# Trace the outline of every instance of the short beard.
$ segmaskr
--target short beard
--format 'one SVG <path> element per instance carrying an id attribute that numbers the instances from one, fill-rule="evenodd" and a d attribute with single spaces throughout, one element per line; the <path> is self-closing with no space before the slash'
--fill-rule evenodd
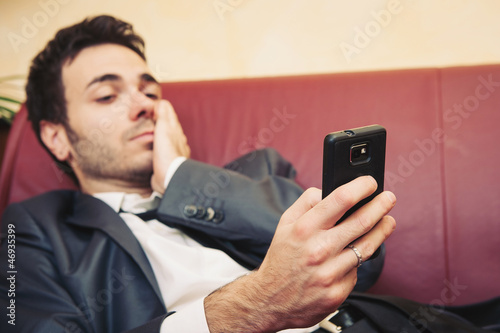
<path id="1" fill-rule="evenodd" d="M 139 185 L 143 187 L 150 187 L 150 183 L 153 172 L 152 162 L 150 168 L 123 168 L 123 161 L 119 157 L 116 150 L 111 149 L 111 147 L 103 144 L 103 139 L 99 140 L 79 135 L 67 124 L 63 124 L 76 156 L 73 157 L 82 173 L 88 177 L 99 180 L 106 180 L 115 179 Z"/>

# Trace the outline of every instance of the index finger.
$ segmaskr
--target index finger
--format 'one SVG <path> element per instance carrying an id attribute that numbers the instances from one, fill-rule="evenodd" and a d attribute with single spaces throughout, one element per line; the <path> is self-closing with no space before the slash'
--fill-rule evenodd
<path id="1" fill-rule="evenodd" d="M 282 224 L 291 224 L 298 220 L 306 213 L 321 201 L 321 190 L 314 188 L 309 188 L 282 214 L 282 220 L 279 222 Z"/>
<path id="2" fill-rule="evenodd" d="M 307 212 L 306 212 L 298 223 L 305 223 L 309 224 L 311 228 L 318 230 L 326 230 L 331 229 L 344 214 L 352 207 L 360 201 L 374 193 L 376 190 L 378 185 L 374 178 L 370 176 L 362 176 L 336 189 L 320 202 Z"/>

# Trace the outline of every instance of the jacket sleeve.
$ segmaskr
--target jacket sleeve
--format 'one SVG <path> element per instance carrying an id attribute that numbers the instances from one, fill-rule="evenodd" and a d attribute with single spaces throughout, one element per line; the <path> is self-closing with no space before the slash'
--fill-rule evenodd
<path id="1" fill-rule="evenodd" d="M 192 160 L 185 161 L 174 174 L 166 190 L 158 211 L 162 222 L 186 229 L 198 231 L 215 238 L 230 242 L 242 252 L 249 252 L 262 258 L 266 253 L 282 213 L 304 192 L 293 180 L 295 172 L 292 166 L 273 149 L 264 149 L 246 155 L 231 163 L 225 169 Z"/>

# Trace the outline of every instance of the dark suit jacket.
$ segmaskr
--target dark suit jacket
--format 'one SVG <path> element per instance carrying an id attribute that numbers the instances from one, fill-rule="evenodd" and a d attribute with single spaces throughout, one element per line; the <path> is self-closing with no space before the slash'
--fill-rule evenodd
<path id="1" fill-rule="evenodd" d="M 2 223 L 2 249 L 0 253 L 0 306 L 2 310 L 1 332 L 120 332 L 130 330 L 141 332 L 158 331 L 163 319 L 171 314 L 165 306 L 150 264 L 139 243 L 122 219 L 105 203 L 91 196 L 73 191 L 54 191 L 11 206 L 5 212 Z M 293 182 L 294 168 L 273 150 L 267 149 L 251 153 L 231 163 L 224 169 L 189 160 L 183 163 L 169 183 L 159 207 L 159 220 L 168 225 L 181 228 L 205 245 L 221 248 L 242 264 L 250 268 L 258 264 L 265 254 L 281 215 L 302 193 L 302 189 Z M 218 213 L 217 219 L 209 219 L 192 213 L 192 206 L 202 211 L 209 208 Z"/>

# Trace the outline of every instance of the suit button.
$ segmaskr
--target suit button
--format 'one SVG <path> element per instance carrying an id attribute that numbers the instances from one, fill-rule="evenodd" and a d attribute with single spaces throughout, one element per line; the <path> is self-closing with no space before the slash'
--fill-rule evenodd
<path id="1" fill-rule="evenodd" d="M 193 217 L 197 214 L 198 210 L 196 206 L 194 205 L 186 205 L 184 208 L 184 215 L 186 215 L 188 217 Z"/>
<path id="2" fill-rule="evenodd" d="M 224 218 L 224 213 L 220 210 L 215 210 L 213 219 L 211 221 L 214 223 L 220 223 Z"/>
<path id="3" fill-rule="evenodd" d="M 203 219 L 206 213 L 206 209 L 202 206 L 197 206 L 199 207 L 196 207 L 197 211 L 197 214 L 196 212 L 195 218 L 199 219 Z"/>
<path id="4" fill-rule="evenodd" d="M 215 211 L 212 207 L 208 207 L 206 210 L 205 220 L 208 221 L 212 221 L 215 216 Z"/>

